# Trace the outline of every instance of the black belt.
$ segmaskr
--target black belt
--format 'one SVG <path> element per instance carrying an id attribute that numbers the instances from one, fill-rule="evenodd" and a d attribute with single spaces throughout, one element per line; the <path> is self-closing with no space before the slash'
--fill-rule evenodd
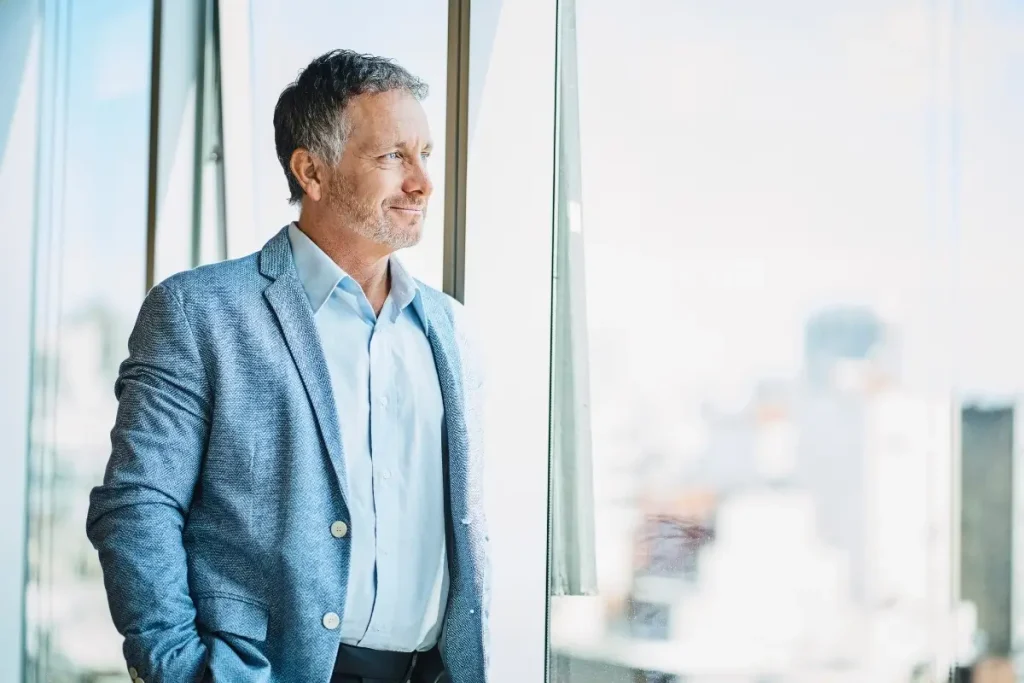
<path id="1" fill-rule="evenodd" d="M 341 681 L 352 679 L 365 679 L 401 683 L 405 683 L 409 678 L 416 663 L 419 653 L 381 651 L 344 644 L 340 644 L 334 668 L 334 679 Z"/>

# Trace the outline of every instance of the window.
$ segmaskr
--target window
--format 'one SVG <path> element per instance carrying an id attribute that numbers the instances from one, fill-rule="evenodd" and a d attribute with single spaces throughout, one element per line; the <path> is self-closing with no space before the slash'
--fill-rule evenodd
<path id="1" fill-rule="evenodd" d="M 1024 388 L 1023 329 L 1010 312 L 1024 282 L 1014 261 L 1021 248 L 1024 102 L 1008 84 L 1024 66 L 1024 10 L 1010 2 L 705 3 L 646 0 L 629 5 L 563 0 L 559 4 L 559 129 L 554 301 L 550 680 L 561 683 L 648 680 L 946 680 L 949 667 L 1008 667 L 1022 640 L 1019 520 L 1022 493 L 1017 422 Z M 587 584 L 590 547 L 596 569 L 594 591 Z"/>
<path id="2" fill-rule="evenodd" d="M 36 203 L 26 209 L 25 231 L 34 237 L 34 264 L 24 289 L 33 321 L 31 349 L 21 358 L 32 358 L 28 423 L 27 532 L 24 597 L 24 676 L 27 681 L 102 681 L 125 676 L 120 637 L 111 623 L 98 558 L 83 532 L 91 488 L 101 482 L 110 451 L 109 433 L 117 408 L 112 389 L 128 338 L 148 285 L 195 265 L 223 258 L 225 251 L 219 139 L 219 95 L 213 1 L 154 3 L 144 0 L 93 3 L 74 0 L 44 3 L 17 0 L 11 4 L 26 18 L 20 28 L 33 42 L 26 54 L 25 88 L 39 88 L 34 127 L 24 131 L 35 190 L 23 193 Z"/>
<path id="3" fill-rule="evenodd" d="M 154 78 L 157 100 L 155 113 L 149 120 L 151 134 L 156 130 L 151 168 L 156 177 L 149 188 L 151 205 L 147 212 L 152 234 L 149 241 L 147 284 L 155 284 L 180 271 L 224 259 L 227 255 L 220 79 L 220 58 L 217 4 L 214 0 L 188 0 L 180 2 L 159 2 L 159 60 Z"/>
<path id="4" fill-rule="evenodd" d="M 28 420 L 29 369 L 27 361 L 31 354 L 31 299 L 34 198 L 36 190 L 37 141 L 40 53 L 40 24 L 34 3 L 8 3 L 0 3 L 0 96 L 0 205 L 9 228 L 4 231 L 7 267 L 0 269 L 0 289 L 8 294 L 0 298 L 0 320 L 4 321 L 5 331 L 0 340 L 0 450 L 4 471 L 0 486 L 0 544 L 5 550 L 4 561 L 0 563 L 0 680 L 15 681 L 20 680 L 23 651 L 23 615 L 27 448 L 26 427 Z"/>
<path id="5" fill-rule="evenodd" d="M 101 480 L 110 451 L 109 432 L 117 408 L 112 389 L 129 333 L 145 291 L 148 156 L 153 3 L 142 0 L 118 0 L 114 2 L 55 2 L 41 7 L 39 93 L 37 203 L 35 207 L 34 321 L 29 436 L 28 520 L 24 676 L 30 682 L 99 680 L 125 676 L 120 639 L 110 619 L 98 559 L 84 533 L 89 490 Z"/>

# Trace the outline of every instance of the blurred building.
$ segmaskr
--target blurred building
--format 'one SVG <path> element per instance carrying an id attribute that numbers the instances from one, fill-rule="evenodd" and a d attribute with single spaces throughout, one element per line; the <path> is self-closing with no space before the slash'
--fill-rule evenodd
<path id="1" fill-rule="evenodd" d="M 1012 647 L 1013 563 L 1014 540 L 1013 536 L 1014 508 L 1013 492 L 1015 449 L 1015 406 L 965 406 L 961 412 L 961 479 L 960 558 L 961 596 L 976 605 L 980 630 L 984 636 L 983 647 L 986 654 L 1001 657 L 1009 656 Z"/>
<path id="2" fill-rule="evenodd" d="M 804 370 L 807 384 L 817 387 L 833 386 L 843 381 L 842 375 L 844 366 L 851 361 L 871 361 L 878 370 L 892 377 L 898 377 L 900 353 L 894 330 L 885 324 L 876 313 L 869 308 L 860 306 L 838 306 L 820 311 L 811 316 L 806 323 L 804 331 Z"/>
<path id="3" fill-rule="evenodd" d="M 951 504 L 935 474 L 952 463 L 951 428 L 952 408 L 948 400 L 913 394 L 901 386 L 898 336 L 868 309 L 837 307 L 812 316 L 805 327 L 805 366 L 799 376 L 758 382 L 747 404 L 735 413 L 705 408 L 708 436 L 705 454 L 672 485 L 662 479 L 638 500 L 634 582 L 629 598 L 610 613 L 606 637 L 634 643 L 649 661 L 662 660 L 662 671 L 681 675 L 783 676 L 782 681 L 817 675 L 816 680 L 912 681 L 918 672 L 937 668 L 949 643 L 955 641 L 958 613 L 949 595 L 951 539 L 944 514 Z"/>

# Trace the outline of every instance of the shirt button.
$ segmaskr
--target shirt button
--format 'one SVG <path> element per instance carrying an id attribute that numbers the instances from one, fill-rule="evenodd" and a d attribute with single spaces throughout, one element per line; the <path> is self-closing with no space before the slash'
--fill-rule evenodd
<path id="1" fill-rule="evenodd" d="M 385 395 L 380 398 L 380 405 L 385 408 L 389 406 L 389 400 L 387 396 Z"/>
<path id="2" fill-rule="evenodd" d="M 330 528 L 332 536 L 336 538 L 342 538 L 346 536 L 348 531 L 348 527 L 346 523 L 342 521 L 335 521 Z"/>
<path id="3" fill-rule="evenodd" d="M 383 472 L 383 478 L 386 479 L 390 479 L 392 475 L 390 468 L 386 468 Z"/>
<path id="4" fill-rule="evenodd" d="M 329 612 L 324 615 L 323 620 L 322 619 L 323 626 L 329 630 L 333 630 L 337 629 L 340 623 L 340 618 L 335 612 Z"/>

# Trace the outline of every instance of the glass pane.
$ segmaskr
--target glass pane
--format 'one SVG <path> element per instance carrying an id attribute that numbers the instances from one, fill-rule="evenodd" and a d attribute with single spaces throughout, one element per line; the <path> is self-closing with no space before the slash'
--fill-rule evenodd
<path id="1" fill-rule="evenodd" d="M 84 533 L 89 490 L 100 482 L 110 450 L 109 432 L 117 409 L 112 389 L 129 332 L 144 295 L 152 5 L 148 0 L 112 0 L 101 3 L 78 1 L 48 3 L 44 17 L 35 301 L 35 328 L 30 446 L 28 578 L 26 616 L 27 680 L 41 683 L 123 680 L 125 672 L 120 639 L 111 622 L 97 557 Z"/>
<path id="2" fill-rule="evenodd" d="M 0 207 L 6 227 L 3 233 L 5 266 L 0 272 L 0 320 L 5 325 L 0 340 L 0 449 L 3 476 L 0 480 L 0 545 L 5 550 L 0 564 L 0 681 L 20 681 L 23 652 L 23 616 L 27 447 L 25 435 L 28 415 L 32 263 L 33 232 L 32 225 L 35 211 L 40 53 L 40 22 L 35 0 L 19 0 L 0 3 Z"/>
<path id="3" fill-rule="evenodd" d="M 428 84 L 431 94 L 423 101 L 437 151 L 445 150 L 448 11 L 448 0 L 427 0 L 416 2 L 396 0 L 368 3 L 341 3 L 330 0 L 254 0 L 251 4 L 255 191 L 257 231 L 265 240 L 297 216 L 297 208 L 288 205 L 288 188 L 274 148 L 273 109 L 281 92 L 314 57 L 333 49 L 344 48 L 391 58 Z M 420 244 L 399 254 L 403 263 L 415 275 L 433 287 L 442 286 L 445 154 L 432 154 L 429 169 L 434 188 Z"/>
<path id="4" fill-rule="evenodd" d="M 1024 73 L 1024 4 L 999 0 L 983 0 L 962 5 L 955 28 L 958 40 L 952 86 L 956 101 L 956 162 L 950 167 L 948 204 L 958 236 L 955 262 L 956 350 L 956 381 L 962 389 L 960 442 L 961 448 L 960 587 L 963 598 L 974 606 L 971 616 L 979 650 L 990 660 L 978 666 L 975 678 L 1024 674 L 1020 657 L 1024 639 L 1024 549 L 1019 536 L 1024 512 L 1024 465 L 1020 459 L 1023 429 L 1021 396 L 1024 392 L 1024 364 L 1020 352 L 1024 338 L 1024 325 L 1006 311 L 1016 308 L 1024 277 L 1014 256 L 1024 248 L 1024 197 L 1019 189 L 1024 186 L 1024 99 L 1017 85 Z M 1005 658 L 1016 659 L 1014 672 Z"/>
<path id="5" fill-rule="evenodd" d="M 153 283 L 159 283 L 174 274 L 192 267 L 222 260 L 226 257 L 221 129 L 219 67 L 215 36 L 215 4 L 213 0 L 180 0 L 161 5 L 161 44 L 157 154 L 155 255 Z"/>
<path id="6" fill-rule="evenodd" d="M 202 0 L 201 10 L 205 15 L 203 23 L 202 69 L 201 78 L 203 93 L 201 104 L 203 110 L 201 115 L 202 137 L 196 162 L 198 178 L 197 185 L 199 196 L 198 205 L 194 207 L 195 233 L 193 250 L 196 256 L 194 265 L 214 263 L 227 257 L 223 154 L 222 130 L 221 94 L 217 14 L 215 0 Z"/>
<path id="7" fill-rule="evenodd" d="M 947 681 L 949 667 L 960 666 L 1003 681 L 1021 634 L 1021 587 L 1012 520 L 1022 509 L 1016 400 L 1024 388 L 1019 352 L 1024 329 L 1010 312 L 1019 287 L 1024 143 L 1019 77 L 1024 67 L 1024 8 L 1013 2 L 958 3 L 882 0 L 834 3 L 641 0 L 628 8 L 589 0 L 561 0 L 561 80 L 558 224 L 556 280 L 553 373 L 551 681 L 599 683 L 614 681 Z M 587 586 L 588 551 L 597 567 L 594 591 Z"/>

